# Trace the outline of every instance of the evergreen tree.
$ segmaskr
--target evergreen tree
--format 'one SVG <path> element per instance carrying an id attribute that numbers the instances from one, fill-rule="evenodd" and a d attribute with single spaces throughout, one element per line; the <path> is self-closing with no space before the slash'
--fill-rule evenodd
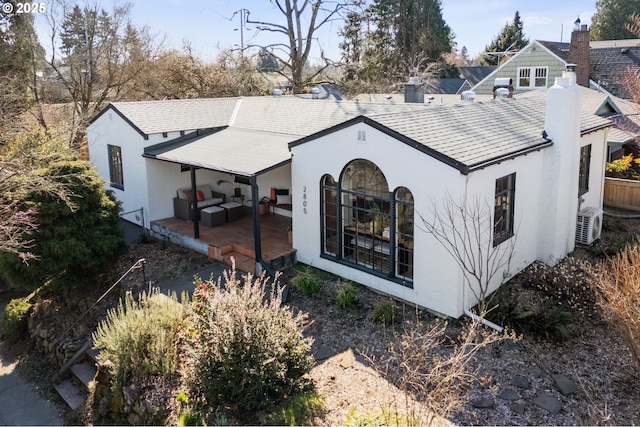
<path id="1" fill-rule="evenodd" d="M 18 202 L 23 212 L 32 212 L 38 229 L 30 234 L 30 244 L 18 252 L 0 251 L 0 271 L 12 284 L 31 289 L 37 288 L 50 279 L 60 285 L 84 285 L 112 259 L 123 251 L 125 247 L 119 223 L 120 206 L 113 196 L 104 189 L 104 182 L 89 162 L 76 159 L 62 141 L 42 132 L 37 132 L 31 137 L 12 145 L 10 151 L 28 153 L 32 168 L 42 179 L 62 185 L 70 194 L 69 198 L 72 203 L 65 203 L 58 194 L 40 189 L 32 189 L 25 195 L 17 185 L 10 194 L 3 195 L 11 202 Z M 29 250 L 32 259 L 25 263 L 21 251 Z"/>
<path id="2" fill-rule="evenodd" d="M 40 70 L 44 52 L 37 39 L 33 25 L 33 15 L 0 12 L 0 140 L 7 136 L 6 127 L 16 121 L 16 116 L 25 110 L 37 100 L 37 93 L 35 89 L 35 72 Z"/>
<path id="3" fill-rule="evenodd" d="M 419 73 L 425 70 L 430 63 L 441 62 L 442 55 L 450 52 L 452 48 L 452 35 L 451 30 L 442 17 L 441 0 L 399 0 L 398 5 L 398 12 L 395 25 L 397 29 L 396 40 L 397 53 L 400 65 L 407 73 Z"/>
<path id="4" fill-rule="evenodd" d="M 438 70 L 439 77 L 443 77 L 447 74 L 444 56 L 451 51 L 454 35 L 442 17 L 441 0 L 374 0 L 362 13 L 352 12 L 347 17 L 347 23 L 342 32 L 343 40 L 341 46 L 346 67 L 345 79 L 349 80 L 356 74 L 365 85 L 377 88 L 404 80 L 413 75 L 422 75 L 433 70 Z"/>
<path id="5" fill-rule="evenodd" d="M 596 0 L 596 12 L 592 18 L 592 24 L 590 30 L 590 36 L 592 40 L 608 40 L 631 39 L 637 37 L 626 28 L 629 16 L 633 14 L 640 14 L 640 0 Z"/>
<path id="6" fill-rule="evenodd" d="M 343 41 L 338 44 L 342 52 L 342 61 L 345 66 L 345 70 L 344 79 L 351 81 L 357 78 L 361 67 L 363 52 L 365 48 L 366 38 L 363 27 L 365 22 L 365 18 L 362 9 L 358 10 L 353 10 L 348 12 L 345 18 L 345 26 L 340 30 L 339 35 L 343 37 Z M 359 2 L 357 6 L 361 7 L 364 2 Z"/>
<path id="7" fill-rule="evenodd" d="M 523 23 L 517 10 L 512 23 L 507 23 L 500 33 L 485 49 L 486 54 L 482 55 L 481 62 L 485 65 L 499 65 L 500 55 L 490 53 L 514 52 L 524 48 L 530 41 L 524 37 Z"/>

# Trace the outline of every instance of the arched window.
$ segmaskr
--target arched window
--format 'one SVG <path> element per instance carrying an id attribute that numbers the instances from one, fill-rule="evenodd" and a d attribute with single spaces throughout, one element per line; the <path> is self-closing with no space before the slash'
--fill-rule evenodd
<path id="1" fill-rule="evenodd" d="M 413 279 L 413 257 L 414 235 L 414 202 L 412 192 L 405 187 L 400 187 L 395 190 L 396 216 L 396 234 L 397 252 L 396 275 L 410 279 Z"/>
<path id="2" fill-rule="evenodd" d="M 325 175 L 321 180 L 322 256 L 410 285 L 413 275 L 413 196 L 408 189 L 402 187 L 390 193 L 386 178 L 380 169 L 371 161 L 364 159 L 355 159 L 345 166 L 338 182 L 329 175 Z"/>
<path id="3" fill-rule="evenodd" d="M 337 210 L 337 206 L 336 185 L 335 181 L 331 175 L 326 175 L 322 178 L 321 187 L 321 196 L 323 200 L 321 204 L 322 214 L 322 252 L 328 254 L 336 255 L 338 246 L 338 233 Z"/>

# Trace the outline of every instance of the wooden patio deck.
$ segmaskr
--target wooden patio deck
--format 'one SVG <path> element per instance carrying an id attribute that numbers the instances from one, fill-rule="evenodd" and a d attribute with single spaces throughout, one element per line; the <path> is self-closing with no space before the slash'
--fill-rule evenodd
<path id="1" fill-rule="evenodd" d="M 153 232 L 162 236 L 175 243 L 183 245 L 207 254 L 212 258 L 231 264 L 230 257 L 234 257 L 238 269 L 254 273 L 255 269 L 255 255 L 253 229 L 253 221 L 250 209 L 247 208 L 243 218 L 220 226 L 210 227 L 203 225 L 201 221 L 199 225 L 200 238 L 194 239 L 193 221 L 186 221 L 173 217 L 151 222 L 151 228 Z M 262 249 L 262 258 L 271 265 L 274 270 L 280 270 L 295 262 L 295 251 L 288 241 L 288 232 L 291 226 L 291 218 L 270 213 L 260 216 L 260 225 Z"/>

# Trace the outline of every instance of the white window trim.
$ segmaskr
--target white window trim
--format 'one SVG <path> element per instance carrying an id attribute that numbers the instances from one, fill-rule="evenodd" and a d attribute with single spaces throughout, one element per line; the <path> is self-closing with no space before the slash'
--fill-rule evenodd
<path id="1" fill-rule="evenodd" d="M 517 67 L 516 85 L 516 89 L 531 90 L 542 90 L 547 89 L 548 85 L 549 77 L 549 66 L 533 66 L 529 67 Z M 539 69 L 545 69 L 545 86 L 535 87 L 535 71 Z M 520 75 L 522 69 L 530 69 L 529 86 L 524 86 L 520 85 Z"/>

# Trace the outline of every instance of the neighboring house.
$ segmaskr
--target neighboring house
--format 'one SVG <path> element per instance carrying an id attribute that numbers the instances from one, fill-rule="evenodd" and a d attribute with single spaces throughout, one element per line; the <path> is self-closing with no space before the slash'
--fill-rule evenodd
<path id="1" fill-rule="evenodd" d="M 470 90 L 471 86 L 467 80 L 462 78 L 443 78 L 439 79 L 435 79 L 428 81 L 425 85 L 425 92 L 428 94 L 459 94 L 466 90 Z"/>
<path id="2" fill-rule="evenodd" d="M 232 193 L 220 183 L 230 179 L 246 187 L 242 193 L 251 195 L 254 223 L 260 224 L 256 200 L 269 194 L 269 187 L 289 188 L 292 201 L 293 244 L 298 260 L 448 316 L 459 317 L 477 302 L 465 284 L 464 274 L 449 253 L 422 229 L 421 218 L 430 219 L 434 209 L 441 209 L 447 197 L 458 203 L 474 199 L 486 203 L 490 217 L 481 233 L 486 243 L 500 251 L 513 247 L 511 263 L 493 279 L 489 289 L 494 291 L 505 277 L 511 277 L 536 260 L 554 264 L 573 250 L 576 242 L 590 243 L 600 232 L 607 131 L 612 122 L 581 109 L 579 89 L 571 72 L 547 93 L 517 99 L 501 99 L 467 105 L 409 104 L 382 104 L 289 97 L 267 97 L 112 104 L 94 119 L 88 130 L 90 157 L 128 211 L 144 205 L 148 222 L 173 216 L 171 201 L 178 189 L 204 183 L 217 185 L 216 191 Z"/>
<path id="3" fill-rule="evenodd" d="M 472 90 L 479 94 L 492 94 L 495 80 L 499 78 L 508 78 L 512 80 L 515 95 L 529 90 L 546 89 L 553 85 L 555 77 L 560 77 L 567 64 L 572 63 L 577 65 L 578 83 L 583 86 L 591 88 L 622 99 L 629 99 L 630 95 L 620 86 L 620 80 L 629 68 L 636 69 L 640 68 L 640 39 L 589 42 L 589 32 L 585 24 L 572 31 L 571 43 L 534 40 L 481 81 L 473 85 Z"/>
<path id="4" fill-rule="evenodd" d="M 624 100 L 630 96 L 620 87 L 619 80 L 629 67 L 640 68 L 640 40 L 621 40 L 590 42 L 587 26 L 583 25 L 573 30 L 571 43 L 561 43 L 545 41 L 533 41 L 471 89 L 479 95 L 488 95 L 493 93 L 498 79 L 511 79 L 514 96 L 522 95 L 537 90 L 545 90 L 553 84 L 555 78 L 560 76 L 568 63 L 575 63 L 580 85 L 594 89 L 592 93 L 584 93 L 583 98 L 597 115 L 610 118 L 616 126 L 609 134 L 607 161 L 618 158 L 626 153 L 637 151 L 636 142 L 640 134 L 640 117 L 637 104 Z"/>
<path id="5" fill-rule="evenodd" d="M 474 86 L 484 79 L 498 68 L 497 66 L 466 66 L 464 67 L 459 67 L 460 78 L 467 80 L 472 87 Z"/>
<path id="6" fill-rule="evenodd" d="M 430 80 L 425 83 L 425 93 L 431 95 L 456 94 L 460 94 L 465 91 L 469 90 L 478 83 L 494 71 L 498 67 L 490 66 L 482 66 L 470 67 L 459 67 L 460 74 L 459 78 L 448 78 L 434 79 Z"/>

